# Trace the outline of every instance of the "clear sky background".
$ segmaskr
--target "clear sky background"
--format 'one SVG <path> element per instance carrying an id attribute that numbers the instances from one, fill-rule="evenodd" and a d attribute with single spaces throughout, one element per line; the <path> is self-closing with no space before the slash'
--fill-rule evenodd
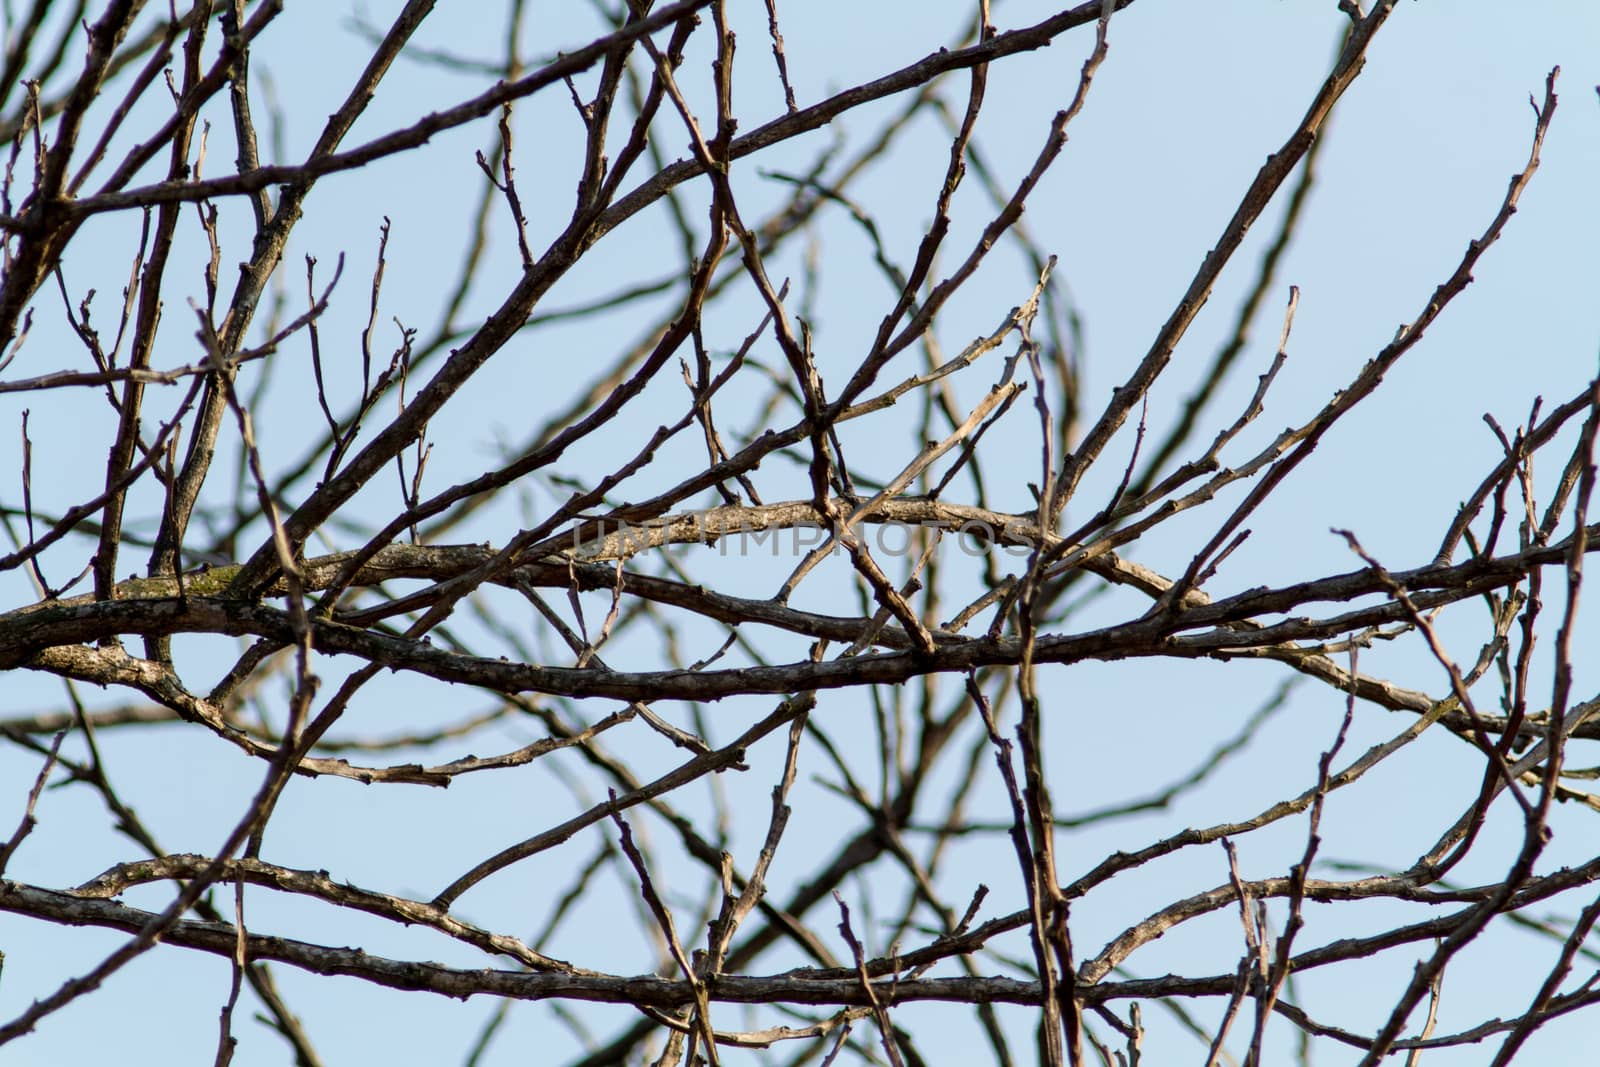
<path id="1" fill-rule="evenodd" d="M 1427 562 L 1457 506 L 1502 453 L 1480 415 L 1519 425 L 1536 395 L 1554 407 L 1596 374 L 1600 226 L 1600 6 L 1579 0 L 1402 0 L 1332 120 L 1302 229 L 1220 409 L 1231 420 L 1271 358 L 1288 284 L 1301 289 L 1287 367 L 1236 454 L 1243 457 L 1314 412 L 1419 311 L 1495 214 L 1510 176 L 1524 165 L 1546 75 L 1559 63 L 1561 104 L 1521 209 L 1462 297 L 1251 523 L 1255 532 L 1212 581 L 1213 595 L 1348 570 L 1358 565 L 1329 527 L 1347 527 L 1393 569 Z M 1332 0 L 1140 0 L 1111 21 L 1110 52 L 1061 158 L 1030 201 L 1025 223 L 1082 315 L 1085 409 L 1094 412 L 1146 351 L 1263 160 L 1283 143 L 1326 73 L 1343 20 Z M 490 122 L 438 136 L 428 148 L 319 183 L 283 267 L 292 315 L 302 305 L 304 255 L 327 277 L 342 252 L 347 272 L 322 328 L 335 386 L 350 384 L 380 224 L 392 220 L 382 312 L 430 335 L 466 240 L 478 150 L 492 143 Z M 288 866 L 325 866 L 354 884 L 427 897 L 526 824 L 574 803 L 557 780 L 533 768 L 519 779 L 466 778 L 445 792 L 324 780 L 291 783 L 265 857 Z M 1143 662 L 1045 669 L 1056 732 L 1056 807 L 1069 814 L 1142 794 L 1183 773 L 1278 686 L 1279 670 Z M 228 973 L 225 961 L 157 949 L 7 1051 L 7 1064 L 208 1062 Z M 479 470 L 652 323 L 661 303 L 641 309 L 633 332 L 554 326 L 511 344 L 433 425 L 429 481 L 437 489 Z M 1181 828 L 1248 814 L 1309 783 L 1343 709 L 1337 694 L 1305 684 L 1235 766 L 1179 809 L 1064 838 L 1065 875 Z M 973 5 L 947 2 L 779 3 L 799 105 L 920 59 L 960 35 Z M 459 1062 L 470 1025 L 495 1009 L 279 970 L 283 991 L 328 1062 Z M 119 736 L 111 755 L 127 798 L 175 851 L 213 851 L 259 782 L 259 768 L 186 727 Z M 355 6 L 290 2 L 256 47 L 257 100 L 275 93 L 286 119 L 272 161 L 301 160 L 368 55 Z M 1456 808 L 1435 783 L 1480 772 L 1466 747 L 1445 737 L 1421 744 L 1327 814 L 1325 858 L 1408 864 Z M 19 411 L 31 406 L 35 507 L 52 514 L 88 496 L 103 473 L 110 424 L 83 398 L 0 396 L 0 504 L 20 504 Z M 994 67 L 976 144 L 1007 191 L 1027 171 L 1094 40 L 1089 27 Z M 858 229 L 838 212 L 822 216 L 814 322 L 823 376 L 842 382 L 891 298 Z M 927 118 L 853 189 L 897 261 L 909 264 L 943 174 L 948 135 Z M 69 885 L 136 854 L 112 832 L 87 789 L 47 793 L 38 830 L 7 873 L 23 881 Z M 576 119 L 560 87 L 518 104 L 519 175 L 537 250 L 568 216 Z M 0 1019 L 97 962 L 122 936 L 0 918 Z M 1481 980 L 1447 987 L 1440 1029 L 1520 1009 L 1550 960 L 1554 943 L 1496 927 L 1459 966 Z M 557 309 L 681 269 L 675 240 L 658 210 L 611 235 L 540 306 Z M 1149 425 L 1162 428 L 1223 340 L 1283 205 L 1280 198 L 1249 237 L 1150 400 Z M 250 896 L 258 927 L 322 942 L 479 967 L 483 960 L 441 940 L 261 894 Z M 1201 890 L 1226 878 L 1220 852 L 1180 856 L 1073 910 L 1080 943 L 1095 948 L 1185 884 Z M 482 90 L 493 78 L 402 60 L 347 143 L 355 145 Z M 318 431 L 304 345 L 291 342 L 272 373 L 258 425 L 269 466 L 290 464 Z M 948 352 L 994 327 L 1034 284 L 1024 257 L 1008 243 L 939 318 L 937 336 Z M 835 138 L 849 154 L 903 103 L 867 107 L 733 172 L 747 218 L 789 193 L 761 169 L 800 171 Z M 353 735 L 456 718 L 480 699 L 381 678 L 343 727 Z M 1236 958 L 1239 923 L 1231 910 L 1143 950 L 1129 963 L 1138 975 L 1222 970 Z M 1338 1025 L 1371 1029 L 1403 986 L 1403 967 L 1309 979 L 1300 993 Z M 463 914 L 522 931 L 543 915 L 527 901 L 588 856 L 586 844 L 558 852 L 553 870 L 515 869 L 462 900 Z M 802 766 L 789 863 L 772 880 L 785 887 L 858 816 L 807 778 L 827 771 L 816 759 Z M 501 4 L 443 3 L 422 27 L 415 46 L 497 61 L 506 29 Z M 65 267 L 73 293 L 95 286 L 108 316 L 129 264 L 131 219 L 101 218 Z M 741 130 L 782 113 L 758 2 L 738 0 Z M 564 1062 L 580 1048 L 543 1006 L 518 1005 L 486 1064 Z M 1013 858 L 1001 841 L 971 844 L 940 885 L 962 902 L 979 879 L 996 888 L 985 917 L 1017 907 Z M 586 3 L 535 1 L 522 28 L 530 60 L 587 43 L 600 27 Z M 169 294 L 157 367 L 200 359 L 185 298 L 198 297 L 203 250 L 192 231 L 177 253 L 195 265 Z M 649 965 L 649 950 L 630 929 L 572 928 L 554 954 L 631 974 Z M 982 1035 L 936 1006 L 896 1011 L 948 1063 L 987 1062 Z M 1039 462 L 1032 414 L 1003 423 L 984 447 L 1018 457 L 998 505 L 1020 511 Z M 45 289 L 36 332 L 7 376 L 57 370 L 66 339 L 54 288 Z M 1441 696 L 1448 684 L 1418 644 L 1364 654 L 1362 668 Z M 1526 1063 L 1591 1063 L 1593 1021 L 1581 1016 L 1556 1023 L 1527 1046 Z M 1181 570 L 1219 512 L 1153 535 L 1132 555 L 1166 574 Z M 500 216 L 485 277 L 460 321 L 475 323 L 499 301 L 516 267 L 516 242 Z M 780 750 L 767 746 L 724 785 L 762 814 L 734 840 L 752 854 Z M 0 746 L 0 834 L 9 834 L 38 762 Z M 0 685 L 0 717 L 62 703 L 58 681 L 8 674 Z M 1593 857 L 1594 819 L 1562 811 L 1543 868 Z M 1242 851 L 1246 875 L 1279 874 L 1304 842 L 1297 822 Z M 1149 1063 L 1204 1062 L 1204 1048 L 1149 1008 Z M 967 249 L 993 211 L 972 176 L 957 199 L 947 259 Z M 886 475 L 910 457 L 894 419 L 845 437 L 858 456 L 881 447 Z M 245 1014 L 237 1024 L 240 1067 L 285 1062 L 284 1045 Z M 521 503 L 508 499 L 450 537 L 501 544 L 518 529 Z M 1507 821 L 1461 880 L 1496 879 L 1517 845 Z M 770 595 L 788 561 L 744 560 L 733 593 Z M 1363 706 L 1349 752 L 1399 731 L 1401 718 Z M 765 705 L 734 700 L 710 710 L 717 739 L 728 740 Z M 718 347 L 732 347 L 756 319 L 749 303 L 708 324 Z M 1056 5 L 1010 0 L 993 8 L 1002 31 L 1038 21 Z M 1477 654 L 1477 608 L 1444 623 L 1458 660 Z M 615 438 L 574 458 L 565 473 L 597 470 L 640 443 Z M 208 174 L 232 166 L 231 123 L 217 109 Z M 860 703 L 840 699 L 818 713 L 836 737 L 848 737 Z M 803 495 L 805 471 L 772 465 L 769 499 Z M 77 571 L 91 551 L 81 543 L 45 558 L 54 578 Z M 579 1010 L 602 1037 L 632 1020 L 620 1007 Z M 636 643 L 610 655 L 640 670 L 659 663 L 661 651 Z M 1367 930 L 1387 920 L 1377 908 L 1315 918 Z M 249 232 L 245 204 L 223 202 L 223 240 Z M 23 574 L 0 574 L 0 604 L 32 600 Z M 186 645 L 190 662 L 229 662 L 229 643 Z M 691 51 L 684 80 L 705 102 L 705 55 Z M 1482 1062 L 1481 1048 L 1427 1054 L 1437 1066 Z M 1082 626 L 1114 620 L 1131 602 L 1110 597 Z M 1576 697 L 1593 697 L 1598 677 L 1580 661 Z M 1111 472 L 1084 488 L 1086 514 L 1103 498 Z M 160 909 L 167 889 L 129 893 L 128 902 Z M 701 225 L 707 188 L 696 182 L 684 194 Z M 625 886 L 597 887 L 595 907 L 625 900 Z M 993 379 L 963 375 L 963 396 L 974 400 Z M 369 3 L 370 21 L 383 26 L 398 3 Z M 799 244 L 770 269 L 800 274 Z M 1347 1063 L 1350 1051 L 1327 1045 L 1315 1063 Z M 136 110 L 129 131 L 150 130 L 160 116 Z M 416 854 L 437 858 L 439 870 L 419 876 Z M 1219 1005 L 1194 1003 L 1197 1019 L 1214 1022 Z M 1002 1015 L 1020 1036 L 1029 1014 Z M 360 499 L 377 515 L 395 500 Z M 1131 427 L 1108 454 L 1127 455 Z"/>

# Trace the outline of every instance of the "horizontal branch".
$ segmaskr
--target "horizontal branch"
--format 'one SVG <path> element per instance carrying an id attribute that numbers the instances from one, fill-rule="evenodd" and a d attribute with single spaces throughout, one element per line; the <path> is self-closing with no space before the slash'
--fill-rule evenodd
<path id="1" fill-rule="evenodd" d="M 353 655 L 374 664 L 505 693 L 535 693 L 647 701 L 669 699 L 713 701 L 744 694 L 776 694 L 868 684 L 898 684 L 920 675 L 1019 663 L 1021 643 L 1000 635 L 941 644 L 933 653 L 901 652 L 710 671 L 673 670 L 634 672 L 542 666 L 443 651 L 428 644 L 321 619 L 311 621 L 313 646 L 323 653 Z M 1156 656 L 1199 658 L 1278 647 L 1294 641 L 1315 640 L 1409 618 L 1402 606 L 1389 600 L 1325 619 L 1298 617 L 1248 630 L 1233 626 L 1265 613 L 1287 613 L 1308 604 L 1387 594 L 1388 585 L 1368 568 L 1278 588 L 1257 588 L 1165 616 L 1118 624 L 1080 634 L 1039 636 L 1034 659 L 1041 664 Z M 42 603 L 0 616 L 0 668 L 24 665 L 78 677 L 77 669 L 91 669 L 96 652 L 81 644 L 120 634 L 158 636 L 185 633 L 251 635 L 291 643 L 296 633 L 288 613 L 262 604 L 192 595 L 96 602 Z M 1390 579 L 1413 593 L 1414 604 L 1426 610 L 1513 584 L 1538 567 L 1565 564 L 1568 541 L 1503 556 L 1391 573 Z M 1600 550 L 1600 527 L 1589 527 L 1589 551 Z"/>
<path id="2" fill-rule="evenodd" d="M 693 1005 L 695 992 L 688 982 L 650 975 L 622 976 L 591 972 L 543 972 L 464 969 L 376 956 L 355 948 L 337 948 L 258 933 L 247 933 L 247 954 L 252 960 L 282 962 L 317 974 L 350 976 L 390 988 L 437 993 L 460 998 L 483 994 L 525 1000 L 562 999 L 672 1009 Z M 707 976 L 703 988 L 710 998 L 723 1003 L 868 1006 L 874 996 L 885 1005 L 919 1002 L 1037 1004 L 1039 983 L 995 976 L 910 979 L 890 974 L 872 981 L 869 993 L 857 971 L 799 969 L 772 976 Z M 98 897 L 0 880 L 0 910 L 63 924 L 138 932 L 154 918 L 152 913 Z M 1475 910 L 1469 909 L 1363 938 L 1342 939 L 1295 956 L 1292 970 L 1299 972 L 1446 935 Z M 1171 996 L 1228 996 L 1235 982 L 1232 973 L 1207 976 L 1166 975 L 1158 978 L 1080 984 L 1075 992 L 1087 1004 Z M 239 931 L 225 922 L 179 921 L 162 934 L 164 943 L 230 958 L 238 948 Z M 1593 881 L 1596 862 L 1578 871 L 1561 871 L 1534 881 L 1508 902 L 1509 911 Z M 989 923 L 966 934 L 897 958 L 902 969 L 909 969 L 928 952 L 943 959 L 968 941 L 994 936 L 996 923 Z M 1447 899 L 1470 898 L 1473 891 L 1448 894 Z M 870 966 L 871 973 L 882 974 L 882 966 Z"/>
<path id="3" fill-rule="evenodd" d="M 286 963 L 317 974 L 355 977 L 390 988 L 431 992 L 464 999 L 474 995 L 492 995 L 524 1000 L 566 999 L 672 1009 L 695 1003 L 689 983 L 650 975 L 624 976 L 451 968 L 437 963 L 403 961 L 373 955 L 356 948 L 337 948 L 251 932 L 246 937 L 248 958 Z M 114 902 L 0 880 L 0 910 L 73 926 L 89 926 L 138 932 L 154 918 L 152 913 Z M 843 979 L 813 979 L 787 974 L 772 976 L 716 976 L 706 980 L 705 990 L 717 1001 L 754 1004 L 866 1005 L 868 1000 L 859 977 Z M 1037 983 L 1000 977 L 901 980 L 888 979 L 872 984 L 879 997 L 888 1004 L 916 1001 L 1038 1003 Z M 231 958 L 238 946 L 238 931 L 227 923 L 183 921 L 172 924 L 162 935 L 163 943 Z"/>

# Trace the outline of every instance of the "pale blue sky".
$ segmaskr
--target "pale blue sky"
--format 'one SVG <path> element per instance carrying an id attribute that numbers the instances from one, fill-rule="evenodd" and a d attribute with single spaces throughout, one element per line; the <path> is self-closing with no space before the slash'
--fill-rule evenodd
<path id="1" fill-rule="evenodd" d="M 1559 63 L 1561 105 L 1520 212 L 1449 313 L 1251 523 L 1257 532 L 1216 575 L 1213 593 L 1351 569 L 1357 564 L 1328 527 L 1348 527 L 1392 567 L 1426 562 L 1456 506 L 1501 453 L 1480 415 L 1514 426 L 1537 394 L 1553 407 L 1596 373 L 1600 6 L 1575 0 L 1401 2 L 1334 117 L 1305 222 L 1221 409 L 1231 421 L 1270 358 L 1288 284 L 1302 290 L 1287 366 L 1238 457 L 1313 413 L 1411 319 L 1493 216 L 1510 176 L 1524 164 L 1546 73 Z M 1093 411 L 1143 354 L 1262 161 L 1284 141 L 1325 73 L 1342 20 L 1332 0 L 1140 0 L 1111 22 L 1110 53 L 1060 160 L 1030 202 L 1025 221 L 1084 315 L 1086 404 Z M 283 268 L 297 310 L 308 253 L 324 278 L 344 251 L 347 274 L 322 329 L 349 371 L 381 219 L 393 220 L 382 313 L 429 334 L 460 254 L 488 122 L 440 136 L 425 150 L 320 183 Z M 268 859 L 323 868 L 360 885 L 426 896 L 533 821 L 574 803 L 552 777 L 464 778 L 446 792 L 295 781 L 269 838 Z M 1141 793 L 1177 775 L 1233 729 L 1278 680 L 1275 670 L 1147 663 L 1048 669 L 1043 676 L 1063 721 L 1056 805 L 1069 813 Z M 114 1042 L 122 1064 L 205 1062 L 212 1052 L 226 963 L 158 949 L 15 1046 L 8 1064 L 89 1063 Z M 499 441 L 516 441 L 543 409 L 636 338 L 581 326 L 551 328 L 513 343 L 431 428 L 435 488 L 482 469 Z M 464 1034 L 493 1009 L 278 969 L 285 993 L 328 1062 L 459 1062 Z M 257 783 L 261 769 L 192 730 L 119 736 L 111 757 L 125 793 L 173 851 L 213 851 Z M 779 4 L 799 104 L 912 61 L 954 38 L 970 3 Z M 1183 827 L 1248 814 L 1308 782 L 1343 705 L 1335 693 L 1305 686 L 1239 765 L 1175 814 L 1122 822 L 1063 842 L 1067 873 Z M 1326 856 L 1407 863 L 1460 804 L 1441 782 L 1476 781 L 1478 763 L 1458 742 L 1424 744 L 1328 814 Z M 256 78 L 269 75 L 287 115 L 285 162 L 300 159 L 365 57 L 345 4 L 291 3 L 257 46 Z M 0 503 L 18 505 L 19 410 L 31 406 L 36 506 L 52 513 L 91 494 L 103 471 L 108 423 L 86 397 L 0 396 Z M 995 66 L 977 142 L 1008 189 L 1032 162 L 1054 112 L 1070 99 L 1091 32 Z M 840 381 L 865 347 L 889 294 L 858 233 L 837 213 L 824 216 L 816 343 L 823 375 Z M 45 884 L 75 883 L 133 855 L 83 788 L 48 793 L 37 832 L 8 874 Z M 899 263 L 909 263 L 943 174 L 946 135 L 924 119 L 892 158 L 853 188 Z M 518 104 L 519 174 L 537 249 L 569 213 L 575 119 L 563 88 Z M 39 926 L 0 914 L 0 1020 L 117 946 L 121 935 Z M 456 945 L 253 892 L 250 913 L 262 929 L 370 951 L 483 965 Z M 1223 338 L 1283 204 L 1269 207 L 1150 398 L 1150 426 L 1161 427 Z M 1440 1028 L 1520 1011 L 1528 992 L 1482 979 L 1524 968 L 1542 977 L 1552 945 L 1499 930 L 1474 949 L 1445 999 Z M 675 268 L 678 248 L 656 212 L 608 236 L 541 306 L 559 308 Z M 1073 911 L 1080 942 L 1091 951 L 1182 886 L 1204 889 L 1226 877 L 1216 850 L 1175 858 Z M 481 90 L 489 81 L 402 61 L 352 135 L 354 145 Z M 947 351 L 990 329 L 1033 285 L 1021 256 L 1005 244 L 941 318 L 936 332 Z M 463 914 L 523 931 L 543 916 L 535 895 L 589 857 L 584 843 L 491 882 L 462 901 Z M 306 348 L 290 342 L 258 423 L 268 464 L 290 462 L 319 427 L 305 387 Z M 747 218 L 787 193 L 757 168 L 801 170 L 834 136 L 856 148 L 900 103 L 861 111 L 733 172 Z M 347 734 L 453 717 L 482 703 L 476 696 L 385 678 L 356 709 Z M 802 768 L 791 847 L 772 882 L 786 889 L 857 815 L 804 779 L 827 770 L 815 759 Z M 1156 944 L 1132 960 L 1138 974 L 1225 969 L 1236 950 L 1238 919 L 1231 911 Z M 1405 977 L 1395 965 L 1303 986 L 1328 1022 L 1370 1029 Z M 741 130 L 780 114 L 760 3 L 738 0 Z M 500 4 L 441 4 L 416 37 L 418 46 L 497 57 L 504 31 Z M 128 220 L 102 219 L 66 265 L 73 292 L 96 286 L 107 316 L 131 255 Z M 578 1047 L 542 1006 L 518 1006 L 487 1064 L 564 1062 Z M 186 298 L 198 296 L 202 250 L 192 230 L 179 248 L 157 367 L 197 360 Z M 980 879 L 995 888 L 986 916 L 1016 907 L 1012 859 L 1002 841 L 971 845 L 940 883 L 959 902 Z M 535 1 L 523 32 L 530 58 L 583 44 L 597 29 L 584 4 Z M 1037 468 L 1036 422 L 1018 413 L 984 444 L 1019 461 L 998 474 L 998 506 L 1020 509 Z M 941 1007 L 897 1011 L 901 1024 L 936 1035 L 942 1063 L 987 1062 L 982 1035 Z M 35 334 L 7 376 L 52 371 L 70 347 L 53 287 L 42 292 Z M 556 953 L 625 972 L 649 964 L 632 932 L 594 928 Z M 1214 511 L 1151 537 L 1136 558 L 1171 574 L 1221 517 Z M 1374 650 L 1362 666 L 1439 694 L 1442 672 L 1412 645 Z M 1527 1046 L 1527 1063 L 1580 1064 L 1592 1022 L 1559 1021 Z M 893 473 L 914 448 L 905 424 L 850 430 L 845 443 Z M 476 322 L 503 296 L 517 252 L 501 215 L 484 284 L 462 320 Z M 8 834 L 38 762 L 0 746 L 0 834 Z M 1148 1005 L 1149 1062 L 1202 1062 L 1204 1050 Z M 1243 850 L 1247 875 L 1278 874 L 1303 844 L 1299 822 Z M 968 248 L 991 209 L 972 179 L 957 200 L 946 265 Z M 768 743 L 725 786 L 763 812 L 780 749 Z M 59 682 L 7 674 L 0 715 L 59 703 Z M 1592 856 L 1593 824 L 1561 810 L 1549 864 Z M 284 1063 L 284 1046 L 244 1013 L 238 1067 Z M 504 542 L 520 521 L 514 505 L 487 510 L 452 539 Z M 715 348 L 730 348 L 755 322 L 748 304 L 709 318 Z M 1399 730 L 1400 718 L 1362 707 L 1350 752 Z M 787 568 L 745 561 L 735 592 L 768 595 Z M 1002 30 L 1034 22 L 1056 5 L 1016 0 L 994 6 Z M 562 469 L 576 473 L 638 447 L 621 432 Z M 734 701 L 709 710 L 724 741 L 763 703 Z M 1513 838 L 1497 823 L 1473 878 L 1494 878 Z M 216 109 L 209 174 L 231 167 L 230 121 Z M 864 708 L 836 697 L 818 716 L 839 738 Z M 1377 907 L 1315 918 L 1375 930 L 1389 913 Z M 632 1021 L 622 1008 L 582 1010 L 600 1036 Z M 55 581 L 84 563 L 81 543 L 46 558 Z M 23 574 L 0 574 L 6 608 L 32 599 Z M 1452 629 L 1462 660 L 1477 653 L 1477 615 Z M 704 55 L 691 51 L 683 81 L 704 101 Z M 225 236 L 247 232 L 243 202 L 221 204 Z M 962 376 L 961 395 L 973 399 L 993 381 L 990 368 Z M 1425 1056 L 1431 1066 L 1482 1062 L 1473 1048 Z M 643 667 L 661 653 L 638 642 L 616 652 Z M 670 766 L 674 754 L 641 744 L 646 766 Z M 699 224 L 707 190 L 693 183 L 684 193 Z M 1088 512 L 1119 469 L 1085 486 Z M 163 889 L 128 894 L 128 902 L 160 908 Z M 748 857 L 765 819 L 734 836 Z M 1031 1016 L 1007 1010 L 1020 1050 Z M 373 516 L 396 501 L 369 495 L 357 500 Z M 798 244 L 772 269 L 799 273 Z M 232 646 L 191 644 L 192 663 Z M 667 409 L 623 428 L 647 435 Z M 1347 1063 L 1347 1052 L 1328 1045 L 1317 1063 Z M 147 130 L 158 117 L 136 110 L 129 130 Z M 1576 681 L 1580 699 L 1596 691 L 1593 670 Z M 898 889 L 878 900 L 880 917 L 898 907 Z M 369 4 L 374 23 L 400 5 Z M 675 870 L 689 895 L 699 873 Z M 596 899 L 626 900 L 612 883 Z M 1108 454 L 1125 457 L 1131 431 Z"/>

